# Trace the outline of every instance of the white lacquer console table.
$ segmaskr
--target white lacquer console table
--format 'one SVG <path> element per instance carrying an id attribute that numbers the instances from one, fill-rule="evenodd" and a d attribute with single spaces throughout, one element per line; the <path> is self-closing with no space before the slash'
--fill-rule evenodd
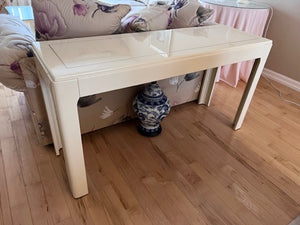
<path id="1" fill-rule="evenodd" d="M 206 70 L 202 83 L 199 98 L 199 104 L 209 105 L 214 85 L 217 69 L 220 66 L 247 60 L 255 59 L 255 63 L 234 120 L 233 127 L 236 131 L 241 126 L 272 45 L 272 41 L 264 38 L 259 37 L 222 25 L 212 25 L 203 27 L 125 34 L 40 42 L 33 43 L 33 47 L 50 124 L 56 150 L 62 147 L 65 159 L 66 169 L 72 194 L 76 198 L 86 195 L 88 191 L 77 107 L 77 101 L 81 97 L 123 88 L 202 70 Z"/>

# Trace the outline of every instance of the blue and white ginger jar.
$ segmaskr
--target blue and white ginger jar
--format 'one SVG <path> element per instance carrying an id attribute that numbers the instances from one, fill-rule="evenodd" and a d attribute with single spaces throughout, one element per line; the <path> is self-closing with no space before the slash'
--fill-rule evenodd
<path id="1" fill-rule="evenodd" d="M 152 137 L 160 134 L 162 129 L 160 124 L 163 119 L 167 116 L 170 111 L 170 105 L 169 101 L 167 97 L 163 92 L 157 83 L 158 82 L 152 82 L 145 87 L 145 89 L 136 96 L 133 102 L 133 108 L 138 117 L 140 121 L 138 126 L 138 130 L 141 134 L 145 136 Z"/>

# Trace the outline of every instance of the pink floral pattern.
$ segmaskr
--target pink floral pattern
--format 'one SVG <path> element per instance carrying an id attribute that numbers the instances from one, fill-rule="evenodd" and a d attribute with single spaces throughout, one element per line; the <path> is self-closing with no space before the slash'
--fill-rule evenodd
<path id="1" fill-rule="evenodd" d="M 62 35 L 67 31 L 67 26 L 65 22 L 63 17 L 55 4 L 50 1 L 43 2 L 37 1 L 33 1 L 32 4 L 34 14 L 36 30 L 41 34 L 47 37 L 61 36 Z"/>
<path id="2" fill-rule="evenodd" d="M 131 9 L 130 5 L 122 4 L 112 5 L 94 0 L 32 0 L 32 4 L 35 21 L 36 37 L 37 40 L 48 40 L 70 38 L 90 36 L 103 35 L 115 33 L 120 28 L 121 20 Z"/>
<path id="3" fill-rule="evenodd" d="M 14 62 L 10 64 L 10 69 L 16 73 L 17 74 L 21 76 L 23 76 L 23 75 L 19 62 L 15 61 Z"/>
<path id="4" fill-rule="evenodd" d="M 82 4 L 78 3 L 74 0 L 72 1 L 74 2 L 73 11 L 74 15 L 83 16 L 85 16 L 87 14 L 89 7 L 87 6 L 87 2 L 86 4 Z M 82 2 L 84 2 L 83 0 Z"/>

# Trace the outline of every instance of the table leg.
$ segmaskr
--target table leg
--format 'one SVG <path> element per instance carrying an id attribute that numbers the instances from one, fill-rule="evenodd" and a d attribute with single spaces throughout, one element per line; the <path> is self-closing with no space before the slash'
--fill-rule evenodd
<path id="1" fill-rule="evenodd" d="M 57 122 L 57 118 L 55 108 L 50 89 L 49 84 L 43 79 L 44 75 L 41 73 L 44 73 L 44 70 L 43 70 L 38 62 L 36 62 L 36 66 L 38 74 L 39 74 L 39 78 L 44 100 L 45 105 L 49 122 L 52 138 L 56 154 L 57 155 L 61 154 L 60 153 L 59 151 L 62 147 L 60 133 Z"/>
<path id="2" fill-rule="evenodd" d="M 60 153 L 59 151 L 62 147 L 60 133 L 58 127 L 55 109 L 54 104 L 52 100 L 51 93 L 48 88 L 44 81 L 41 79 L 40 78 L 40 82 L 42 90 L 47 113 L 50 127 L 51 132 L 56 155 L 60 155 Z"/>
<path id="3" fill-rule="evenodd" d="M 250 103 L 252 98 L 258 82 L 262 73 L 266 60 L 266 58 L 259 58 L 255 60 L 255 61 L 246 86 L 240 103 L 234 120 L 233 127 L 234 130 L 241 128 L 244 119 Z"/>
<path id="4" fill-rule="evenodd" d="M 76 80 L 74 81 L 57 83 L 59 84 L 53 84 L 52 91 L 54 98 L 58 120 L 62 140 L 64 157 L 70 188 L 74 198 L 78 198 L 88 194 L 87 180 L 86 175 L 84 159 L 83 151 L 80 128 L 78 112 L 77 107 L 77 102 L 79 98 L 78 85 Z"/>
<path id="5" fill-rule="evenodd" d="M 213 91 L 215 84 L 216 75 L 217 73 L 219 68 L 217 67 L 218 68 L 207 69 L 204 73 L 203 79 L 202 80 L 201 87 L 198 100 L 198 104 L 204 104 L 209 107 Z"/>

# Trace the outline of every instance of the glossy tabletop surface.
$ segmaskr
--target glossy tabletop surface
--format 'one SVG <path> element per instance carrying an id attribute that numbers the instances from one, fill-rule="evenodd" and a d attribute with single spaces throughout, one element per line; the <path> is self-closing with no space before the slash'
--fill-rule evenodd
<path id="1" fill-rule="evenodd" d="M 248 45 L 268 42 L 270 40 L 259 37 L 222 25 L 211 25 L 209 26 L 148 32 L 102 36 L 83 38 L 61 40 L 38 42 L 33 43 L 35 53 L 54 81 L 72 79 L 79 76 L 98 75 L 106 71 L 124 70 L 136 66 L 142 66 L 151 63 L 158 63 L 162 61 L 175 60 L 187 57 L 192 57 L 196 55 L 205 55 L 214 53 L 220 51 L 225 51 L 231 48 Z"/>
<path id="2" fill-rule="evenodd" d="M 216 5 L 232 7 L 239 8 L 257 9 L 266 9 L 270 8 L 270 6 L 266 4 L 262 3 L 260 3 L 253 1 L 249 0 L 248 3 L 239 3 L 235 0 L 199 0 L 202 2 Z"/>

